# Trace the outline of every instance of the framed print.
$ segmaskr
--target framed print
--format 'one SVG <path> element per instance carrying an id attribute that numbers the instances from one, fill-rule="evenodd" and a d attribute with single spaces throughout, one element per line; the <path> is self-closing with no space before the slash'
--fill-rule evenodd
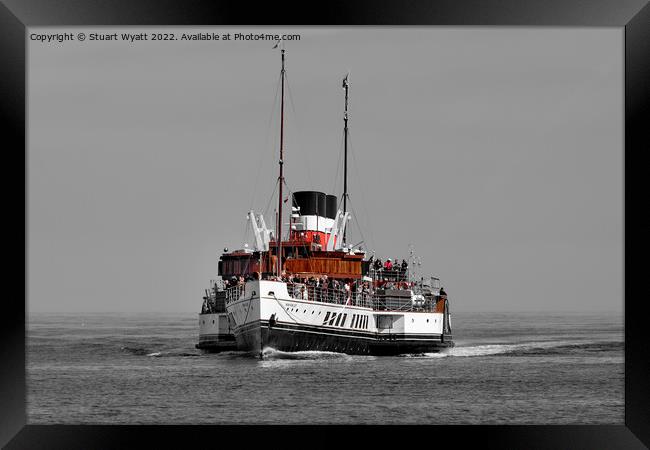
<path id="1" fill-rule="evenodd" d="M 329 437 L 432 439 L 436 446 L 478 443 L 491 448 L 646 448 L 650 441 L 642 285 L 648 240 L 641 158 L 647 146 L 650 6 L 644 1 L 545 2 L 533 1 L 330 2 L 314 4 L 309 13 L 297 3 L 254 6 L 233 2 L 57 2 L 4 0 L 0 6 L 2 107 L 9 167 L 25 169 L 18 238 L 24 242 L 24 301 L 7 298 L 3 331 L 2 444 L 8 448 L 107 448 L 225 442 L 251 435 L 266 445 L 278 442 L 283 431 L 303 442 L 325 432 Z"/>

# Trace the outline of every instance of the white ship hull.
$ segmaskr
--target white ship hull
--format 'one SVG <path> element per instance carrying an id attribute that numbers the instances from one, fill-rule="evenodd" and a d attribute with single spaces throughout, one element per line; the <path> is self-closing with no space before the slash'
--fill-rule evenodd
<path id="1" fill-rule="evenodd" d="M 237 349 L 236 342 L 228 321 L 227 313 L 213 313 L 199 314 L 199 341 L 195 348 L 211 352 L 217 352 Z"/>
<path id="2" fill-rule="evenodd" d="M 380 355 L 434 352 L 453 345 L 452 336 L 443 332 L 445 318 L 443 313 L 418 311 L 381 311 L 354 305 L 354 300 L 341 304 L 326 303 L 307 298 L 301 299 L 291 298 L 287 290 L 287 283 L 263 280 L 247 282 L 238 294 L 227 300 L 226 307 L 229 322 L 239 350 L 262 352 L 267 346 L 282 351 L 315 350 L 341 352 L 351 354 L 365 354 Z"/>

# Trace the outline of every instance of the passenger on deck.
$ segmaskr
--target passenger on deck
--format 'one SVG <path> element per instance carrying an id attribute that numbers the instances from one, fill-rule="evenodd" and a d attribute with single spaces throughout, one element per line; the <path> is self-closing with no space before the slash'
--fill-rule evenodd
<path id="1" fill-rule="evenodd" d="M 374 268 L 377 272 L 378 271 L 382 269 L 382 262 L 380 258 L 379 258 L 375 260 L 374 264 Z"/>
<path id="2" fill-rule="evenodd" d="M 387 270 L 391 270 L 393 267 L 392 261 L 389 257 L 386 262 L 384 264 L 384 269 Z"/>
<path id="3" fill-rule="evenodd" d="M 408 269 L 408 265 L 407 261 L 403 259 L 402 261 L 401 268 L 403 272 L 407 272 L 405 271 Z"/>

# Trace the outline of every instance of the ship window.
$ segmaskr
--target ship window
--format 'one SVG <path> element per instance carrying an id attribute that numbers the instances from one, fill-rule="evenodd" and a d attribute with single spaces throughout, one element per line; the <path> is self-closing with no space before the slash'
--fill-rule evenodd
<path id="1" fill-rule="evenodd" d="M 330 314 L 330 312 L 328 311 L 325 317 L 323 324 L 324 325 L 326 324 L 329 318 Z M 319 313 L 320 315 L 320 312 Z"/>
<path id="2" fill-rule="evenodd" d="M 212 320 L 212 323 L 215 324 L 215 320 Z"/>
<path id="3" fill-rule="evenodd" d="M 336 321 L 335 326 L 339 326 L 340 321 L 342 317 L 342 316 L 343 315 L 339 314 Z"/>
<path id="4" fill-rule="evenodd" d="M 331 314 L 333 315 L 332 316 L 329 322 L 329 325 L 332 325 L 337 315 L 337 313 L 335 312 Z"/>
<path id="5" fill-rule="evenodd" d="M 357 315 L 355 314 L 353 314 L 350 327 L 354 327 L 354 324 L 356 320 Z"/>
<path id="6" fill-rule="evenodd" d="M 344 313 L 343 316 L 343 318 L 340 325 L 342 327 L 346 326 L 345 325 L 345 324 L 347 317 L 347 313 Z"/>

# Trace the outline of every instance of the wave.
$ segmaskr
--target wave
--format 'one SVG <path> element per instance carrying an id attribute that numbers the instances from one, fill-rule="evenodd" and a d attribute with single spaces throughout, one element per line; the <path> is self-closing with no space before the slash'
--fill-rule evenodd
<path id="1" fill-rule="evenodd" d="M 139 356 L 143 356 L 147 355 L 152 352 L 148 349 L 141 347 L 121 346 L 121 350 L 131 354 Z"/>
<path id="2" fill-rule="evenodd" d="M 137 356 L 160 357 L 193 357 L 202 356 L 198 353 L 193 353 L 185 351 L 171 350 L 167 351 L 161 350 L 156 351 L 145 347 L 138 347 L 124 346 L 120 348 L 123 351 Z"/>
<path id="3" fill-rule="evenodd" d="M 434 353 L 404 354 L 399 356 L 418 358 L 473 357 L 491 356 L 496 355 L 513 357 L 522 356 L 600 356 L 607 352 L 619 352 L 622 356 L 624 348 L 624 343 L 620 341 L 563 341 L 536 341 L 517 343 L 500 343 L 465 345 L 456 346 Z M 349 354 L 325 351 L 308 351 L 286 352 L 270 347 L 264 347 L 261 356 L 263 360 L 320 360 L 350 358 Z M 189 352 L 185 349 L 173 349 L 163 350 L 137 346 L 122 346 L 121 350 L 136 356 L 159 357 L 197 357 L 206 356 L 199 351 Z M 260 358 L 260 353 L 254 352 L 229 351 L 210 355 L 225 359 L 252 358 Z"/>
<path id="4" fill-rule="evenodd" d="M 145 355 L 151 357 L 198 357 L 202 355 L 198 352 L 196 353 L 180 351 L 159 351 L 153 352 Z"/>
<path id="5" fill-rule="evenodd" d="M 277 350 L 271 347 L 265 347 L 262 351 L 262 360 L 316 360 L 331 359 L 350 358 L 349 354 L 325 351 L 304 351 L 288 352 Z"/>
<path id="6" fill-rule="evenodd" d="M 401 356 L 410 357 L 440 358 L 449 357 L 475 357 L 496 355 L 511 356 L 536 356 L 590 354 L 614 351 L 623 351 L 624 343 L 619 341 L 581 342 L 555 341 L 539 341 L 513 344 L 486 344 L 478 345 L 458 346 L 446 349 L 438 353 L 427 353 L 404 355 Z"/>

